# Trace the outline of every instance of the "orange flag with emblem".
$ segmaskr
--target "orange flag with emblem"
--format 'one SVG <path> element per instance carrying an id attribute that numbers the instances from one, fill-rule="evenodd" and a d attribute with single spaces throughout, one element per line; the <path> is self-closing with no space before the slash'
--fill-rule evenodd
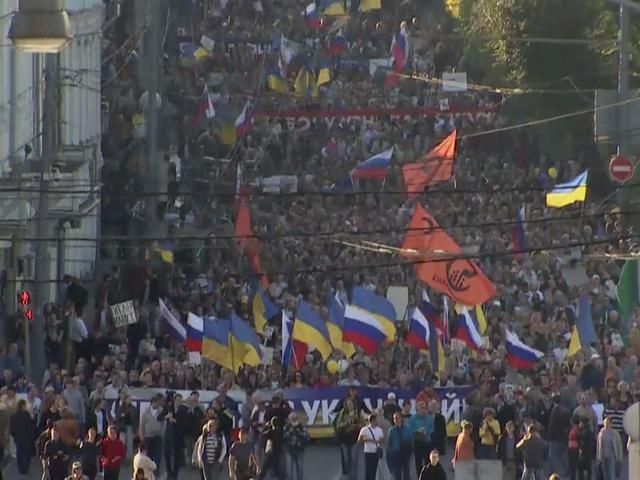
<path id="1" fill-rule="evenodd" d="M 420 161 L 403 165 L 402 170 L 403 177 L 408 196 L 411 198 L 423 192 L 426 187 L 439 183 L 447 181 L 453 176 L 453 172 L 456 149 L 457 132 L 455 129 L 451 134 L 424 156 L 426 157 Z"/>
<path id="2" fill-rule="evenodd" d="M 412 218 L 402 244 L 403 256 L 418 260 L 426 257 L 430 261 L 416 263 L 415 267 L 416 275 L 421 281 L 435 290 L 447 295 L 457 302 L 467 305 L 475 305 L 482 304 L 496 296 L 496 290 L 494 285 L 472 260 L 463 257 L 461 247 L 441 228 L 437 222 L 421 205 L 417 204 Z M 441 255 L 441 261 L 434 258 Z"/>

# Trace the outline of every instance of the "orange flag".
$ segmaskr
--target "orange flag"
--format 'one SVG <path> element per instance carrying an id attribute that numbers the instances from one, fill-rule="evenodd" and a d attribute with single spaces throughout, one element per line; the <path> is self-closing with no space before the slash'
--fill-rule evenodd
<path id="1" fill-rule="evenodd" d="M 462 253 L 460 246 L 442 229 L 434 218 L 424 210 L 421 205 L 417 204 L 402 245 L 403 249 L 417 250 L 417 252 L 403 252 L 404 256 L 412 258 L 434 255 L 441 255 L 446 258 L 442 260 L 432 260 L 422 263 L 416 263 L 415 267 L 416 275 L 423 283 L 465 305 L 476 305 L 484 303 L 496 295 L 495 286 L 473 261 L 465 258 L 450 258 Z"/>
<path id="2" fill-rule="evenodd" d="M 456 148 L 457 131 L 455 130 L 427 154 L 422 161 L 406 164 L 402 168 L 403 177 L 408 196 L 411 198 L 423 192 L 426 187 L 442 182 L 447 181 L 453 176 L 453 172 Z"/>
<path id="3" fill-rule="evenodd" d="M 234 234 L 239 250 L 243 253 L 247 255 L 250 265 L 253 271 L 259 278 L 260 282 L 263 287 L 268 288 L 269 284 L 268 278 L 262 270 L 259 257 L 259 243 L 257 237 L 255 237 L 251 227 L 250 211 L 245 196 L 239 196 L 237 206 L 237 214 Z"/>

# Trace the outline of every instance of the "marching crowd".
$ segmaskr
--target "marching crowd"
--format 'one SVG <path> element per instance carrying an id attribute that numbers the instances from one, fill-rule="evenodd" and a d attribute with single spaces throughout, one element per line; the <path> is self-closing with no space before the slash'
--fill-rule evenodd
<path id="1" fill-rule="evenodd" d="M 619 478 L 628 443 L 620 421 L 626 408 L 640 399 L 640 317 L 636 309 L 623 317 L 615 294 L 622 264 L 604 254 L 635 252 L 619 211 L 588 200 L 581 211 L 550 211 L 544 205 L 544 190 L 559 180 L 572 178 L 586 167 L 592 170 L 594 197 L 607 188 L 597 178 L 601 162 L 589 138 L 574 148 L 571 159 L 550 156 L 534 129 L 482 134 L 505 125 L 508 119 L 493 106 L 500 98 L 489 92 L 445 93 L 440 83 L 403 79 L 391 86 L 369 74 L 368 60 L 387 56 L 389 43 L 401 20 L 410 28 L 412 70 L 439 78 L 442 72 L 464 69 L 466 64 L 446 25 L 427 20 L 420 1 L 407 1 L 400 10 L 383 2 L 383 9 L 351 18 L 339 29 L 347 48 L 317 99 L 270 92 L 264 84 L 264 66 L 277 61 L 278 53 L 223 48 L 230 29 L 238 42 L 270 43 L 275 31 L 311 49 L 326 47 L 336 33 L 329 17 L 324 30 L 309 30 L 304 18 L 291 18 L 306 5 L 292 0 L 254 2 L 212 1 L 205 19 L 199 2 L 179 2 L 174 27 L 186 18 L 196 42 L 204 34 L 221 43 L 201 61 L 182 61 L 178 46 L 167 48 L 161 123 L 167 134 L 165 163 L 169 183 L 157 209 L 143 206 L 154 196 L 138 196 L 143 183 L 137 162 L 144 147 L 133 120 L 140 112 L 136 56 L 123 46 L 129 27 L 120 24 L 109 38 L 114 54 L 104 69 L 111 77 L 107 95 L 114 100 L 102 148 L 105 154 L 104 231 L 141 234 L 154 222 L 164 222 L 172 253 L 170 262 L 142 241 L 119 244 L 117 261 L 90 295 L 76 279 L 68 279 L 64 302 L 45 307 L 47 370 L 38 386 L 25 376 L 20 327 L 7 325 L 8 346 L 0 356 L 0 444 L 6 456 L 15 456 L 20 474 L 27 474 L 35 456 L 49 480 L 118 479 L 124 464 L 132 466 L 134 480 L 177 479 L 179 471 L 196 466 L 205 480 L 227 473 L 234 480 L 275 477 L 316 478 L 317 472 L 304 472 L 304 449 L 310 442 L 306 418 L 292 410 L 280 391 L 285 388 L 349 386 L 349 394 L 334 412 L 333 427 L 344 478 L 374 480 L 377 473 L 399 479 L 441 480 L 452 477 L 451 468 L 473 458 L 501 460 L 504 480 L 539 480 L 555 473 L 563 479 Z M 461 132 L 455 163 L 455 184 L 438 185 L 417 198 L 448 233 L 473 254 L 497 288 L 498 296 L 485 306 L 487 346 L 476 354 L 453 340 L 444 345 L 445 363 L 434 369 L 430 354 L 412 351 L 401 338 L 372 357 L 359 350 L 346 361 L 344 372 L 332 372 L 312 349 L 301 369 L 281 368 L 279 321 L 264 343 L 275 350 L 273 363 L 229 372 L 212 363 L 189 365 L 183 345 L 172 341 L 160 315 L 158 299 L 167 299 L 185 322 L 188 313 L 225 317 L 233 311 L 252 324 L 249 265 L 235 247 L 233 238 L 234 184 L 249 189 L 252 225 L 260 244 L 260 262 L 268 280 L 267 296 L 292 319 L 297 300 L 302 297 L 326 317 L 324 301 L 329 291 L 348 302 L 351 288 L 359 285 L 384 295 L 390 285 L 409 286 L 409 305 L 419 303 L 419 288 L 411 267 L 384 258 L 374 249 L 351 248 L 335 240 L 400 245 L 415 203 L 403 191 L 400 165 L 421 157 L 455 128 Z M 336 110 L 359 107 L 431 107 L 441 111 L 428 115 L 311 121 L 305 130 L 282 119 L 255 116 L 252 127 L 229 146 L 219 139 L 225 116 L 236 116 L 249 96 L 256 110 Z M 448 431 L 436 387 L 474 385 L 463 412 L 460 433 Z M 579 296 L 588 296 L 598 341 L 569 356 L 568 348 Z M 518 371 L 505 363 L 504 326 L 545 355 L 533 370 Z M 357 185 L 342 181 L 360 161 L 393 146 L 393 162 L 385 181 L 366 180 Z M 358 394 L 360 386 L 412 390 L 416 393 L 415 411 L 391 392 L 380 410 L 370 411 Z M 133 298 L 140 322 L 117 330 L 110 321 L 108 305 Z M 212 119 L 195 118 L 205 78 L 221 77 L 210 85 L 217 116 Z M 512 254 L 512 221 L 524 203 L 527 252 Z M 295 190 L 264 195 L 261 179 L 276 175 L 296 176 Z M 139 388 L 166 388 L 141 409 L 129 392 Z M 201 390 L 216 390 L 218 396 L 205 407 L 199 397 Z M 465 115 L 448 113 L 455 105 L 477 113 Z M 241 390 L 248 400 L 239 406 L 231 397 Z M 445 304 L 435 291 L 430 294 L 441 313 Z M 212 168 L 211 158 L 233 162 Z M 359 468 L 360 449 L 364 452 L 364 473 Z M 95 324 L 86 321 L 95 310 Z M 277 392 L 268 399 L 259 392 Z"/>

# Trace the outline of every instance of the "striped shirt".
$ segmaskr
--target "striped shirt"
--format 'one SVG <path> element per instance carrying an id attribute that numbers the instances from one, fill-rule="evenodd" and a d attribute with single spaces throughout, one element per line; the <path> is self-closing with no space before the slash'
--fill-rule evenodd
<path id="1" fill-rule="evenodd" d="M 614 430 L 615 430 L 622 435 L 625 435 L 623 424 L 623 417 L 625 412 L 622 410 L 617 410 L 606 408 L 604 411 L 604 418 L 608 417 L 611 419 L 611 423 Z"/>
<path id="2" fill-rule="evenodd" d="M 215 434 L 207 436 L 204 448 L 204 452 L 205 462 L 208 464 L 214 464 L 218 462 L 218 458 L 220 454 L 220 446 L 218 438 Z"/>

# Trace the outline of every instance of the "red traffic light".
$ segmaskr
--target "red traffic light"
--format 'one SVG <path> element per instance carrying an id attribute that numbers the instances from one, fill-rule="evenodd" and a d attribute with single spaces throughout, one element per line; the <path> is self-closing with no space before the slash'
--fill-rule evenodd
<path id="1" fill-rule="evenodd" d="M 34 316 L 33 312 L 34 311 L 30 308 L 25 311 L 25 318 L 30 321 L 32 321 Z"/>
<path id="2" fill-rule="evenodd" d="M 31 297 L 30 292 L 29 292 L 25 290 L 20 292 L 19 291 L 18 298 L 19 304 L 24 305 L 30 305 L 31 303 Z"/>

